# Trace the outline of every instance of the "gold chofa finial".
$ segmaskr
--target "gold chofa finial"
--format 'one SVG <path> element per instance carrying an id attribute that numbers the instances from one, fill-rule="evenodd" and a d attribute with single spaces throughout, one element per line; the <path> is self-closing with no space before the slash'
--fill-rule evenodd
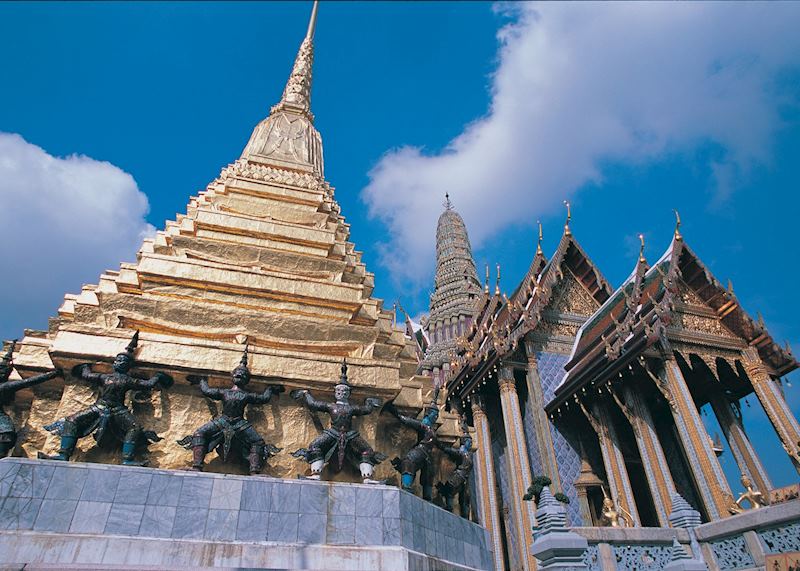
<path id="1" fill-rule="evenodd" d="M 644 236 L 643 234 L 639 234 L 638 236 L 640 240 L 640 244 L 639 261 L 641 263 L 645 263 L 646 261 L 644 254 L 645 245 Z"/>
<path id="2" fill-rule="evenodd" d="M 566 207 L 567 211 L 567 216 L 566 221 L 564 227 L 564 235 L 571 235 L 570 225 L 571 217 L 571 206 L 569 201 L 565 200 L 563 202 Z"/>
<path id="3" fill-rule="evenodd" d="M 485 285 L 484 290 L 487 295 L 489 292 L 489 280 L 490 276 L 489 265 L 487 262 L 486 266 L 485 277 Z"/>
<path id="4" fill-rule="evenodd" d="M 538 230 L 538 235 L 537 248 L 536 253 L 539 254 L 543 254 L 542 245 L 543 234 L 541 222 L 537 220 Z"/>
<path id="5" fill-rule="evenodd" d="M 727 290 L 728 294 L 732 295 L 734 294 L 734 290 L 732 282 L 732 281 L 729 277 L 728 282 Z"/>
<path id="6" fill-rule="evenodd" d="M 445 197 L 445 201 L 443 204 L 446 210 L 452 210 L 453 206 L 451 201 L 449 197 L 449 193 L 446 192 Z"/>
<path id="7" fill-rule="evenodd" d="M 501 270 L 500 263 L 496 264 L 496 280 L 495 295 L 499 295 L 500 293 L 500 286 Z"/>
<path id="8" fill-rule="evenodd" d="M 678 241 L 682 240 L 682 236 L 680 232 L 681 221 L 679 213 L 676 209 L 673 209 L 676 219 L 676 223 L 674 233 L 674 239 Z"/>

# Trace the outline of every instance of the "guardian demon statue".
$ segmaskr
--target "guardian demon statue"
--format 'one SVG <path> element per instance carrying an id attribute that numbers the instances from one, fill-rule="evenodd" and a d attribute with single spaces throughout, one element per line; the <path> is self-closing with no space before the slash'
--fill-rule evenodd
<path id="1" fill-rule="evenodd" d="M 245 409 L 248 405 L 267 404 L 275 394 L 283 393 L 285 389 L 282 385 L 268 386 L 263 393 L 254 393 L 244 390 L 250 380 L 250 372 L 248 368 L 248 354 L 246 346 L 241 362 L 232 372 L 232 386 L 227 389 L 209 388 L 207 377 L 190 376 L 189 380 L 191 384 L 199 383 L 200 389 L 203 395 L 214 400 L 222 401 L 222 414 L 203 425 L 192 434 L 177 442 L 193 452 L 192 470 L 202 471 L 206 454 L 214 448 L 226 462 L 232 447 L 237 452 L 239 458 L 247 458 L 250 474 L 259 474 L 268 458 L 281 450 L 271 444 L 267 444 L 248 420 L 244 418 Z"/>
<path id="2" fill-rule="evenodd" d="M 4 457 L 14 448 L 17 438 L 17 433 L 10 415 L 6 413 L 5 407 L 13 404 L 16 392 L 25 388 L 40 384 L 57 376 L 61 375 L 61 370 L 56 370 L 22 380 L 12 381 L 8 380 L 13 369 L 12 357 L 16 341 L 13 341 L 0 362 L 0 458 Z"/>
<path id="3" fill-rule="evenodd" d="M 295 451 L 292 455 L 303 459 L 311 465 L 311 479 L 319 479 L 324 466 L 328 464 L 332 457 L 336 456 L 336 469 L 341 471 L 346 457 L 353 464 L 358 465 L 364 483 L 378 483 L 372 479 L 375 466 L 386 458 L 384 454 L 374 451 L 360 435 L 358 431 L 352 429 L 352 420 L 354 416 L 368 415 L 381 406 L 381 402 L 378 398 L 367 397 L 364 405 L 350 404 L 351 387 L 347 378 L 347 364 L 345 359 L 342 364 L 340 381 L 334 387 L 335 402 L 326 402 L 315 400 L 307 390 L 295 390 L 290 393 L 293 399 L 302 401 L 310 410 L 329 413 L 332 424 L 306 448 Z"/>
<path id="4" fill-rule="evenodd" d="M 141 444 L 145 447 L 150 443 L 161 439 L 152 431 L 144 431 L 135 417 L 125 404 L 125 398 L 128 390 L 148 391 L 159 385 L 164 388 L 169 388 L 173 383 L 172 377 L 160 371 L 148 379 L 141 378 L 129 373 L 134 363 L 134 351 L 138 344 L 138 330 L 123 352 L 118 354 L 113 363 L 113 373 L 104 374 L 91 372 L 91 364 L 81 364 L 73 368 L 72 375 L 93 385 L 99 389 L 99 396 L 93 406 L 44 427 L 48 430 L 61 436 L 61 443 L 59 453 L 50 457 L 39 452 L 39 458 L 67 461 L 73 453 L 78 440 L 93 433 L 97 444 L 102 445 L 110 435 L 122 442 L 122 457 L 124 465 L 144 465 L 135 460 L 136 447 Z"/>

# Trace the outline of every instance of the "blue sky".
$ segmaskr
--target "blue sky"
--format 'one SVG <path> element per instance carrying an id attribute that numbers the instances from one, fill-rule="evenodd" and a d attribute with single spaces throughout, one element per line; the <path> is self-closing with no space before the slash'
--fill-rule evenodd
<path id="1" fill-rule="evenodd" d="M 573 233 L 612 284 L 619 284 L 635 264 L 639 232 L 646 236 L 648 259 L 655 260 L 668 245 L 674 222 L 672 208 L 680 210 L 685 239 L 723 283 L 730 278 L 745 309 L 762 313 L 773 336 L 800 351 L 796 220 L 800 199 L 800 41 L 795 37 L 800 11 L 794 4 L 677 4 L 497 6 L 487 2 L 322 3 L 317 29 L 312 108 L 324 142 L 326 173 L 352 229 L 351 238 L 376 276 L 376 294 L 390 304 L 398 297 L 414 316 L 425 311 L 432 278 L 435 222 L 446 190 L 467 222 L 478 266 L 502 264 L 502 287 L 510 292 L 525 272 L 535 247 L 535 221 L 543 220 L 545 252 L 555 249 L 563 222 L 563 198 L 573 201 Z M 308 3 L 129 3 L 0 3 L 0 30 L 5 46 L 0 55 L 0 132 L 19 135 L 0 137 L 0 237 L 7 253 L 0 306 L 0 337 L 19 337 L 24 327 L 44 328 L 66 292 L 78 292 L 82 283 L 94 283 L 102 270 L 133 259 L 141 234 L 184 211 L 187 200 L 239 156 L 254 126 L 278 100 L 307 23 Z M 778 485 L 797 481 L 757 406 L 744 411 L 751 435 L 764 435 L 765 457 Z M 24 158 L 31 167 L 15 171 L 2 166 L 4 155 Z M 799 385 L 786 394 L 796 414 L 800 411 Z"/>

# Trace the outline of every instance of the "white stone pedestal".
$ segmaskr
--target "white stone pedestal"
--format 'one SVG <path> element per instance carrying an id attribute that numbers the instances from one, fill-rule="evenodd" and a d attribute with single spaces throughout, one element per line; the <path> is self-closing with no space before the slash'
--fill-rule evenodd
<path id="1" fill-rule="evenodd" d="M 7 458 L 0 461 L 0 568 L 26 565 L 24 569 L 297 569 L 343 571 L 431 571 L 490 570 L 493 562 L 485 529 L 408 493 L 386 486 L 289 480 L 108 465 Z"/>

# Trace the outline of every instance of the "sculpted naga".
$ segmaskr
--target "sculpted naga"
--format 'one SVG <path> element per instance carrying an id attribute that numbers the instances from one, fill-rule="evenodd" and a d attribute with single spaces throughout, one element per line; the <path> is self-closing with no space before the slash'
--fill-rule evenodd
<path id="1" fill-rule="evenodd" d="M 5 408 L 13 404 L 16 392 L 22 389 L 40 384 L 62 374 L 60 370 L 56 370 L 21 380 L 8 381 L 13 369 L 13 352 L 17 341 L 12 341 L 7 351 L 0 362 L 0 458 L 5 457 L 14 448 L 17 438 L 17 433 L 10 415 L 6 413 Z"/>
<path id="2" fill-rule="evenodd" d="M 402 489 L 411 492 L 416 474 L 420 471 L 420 481 L 423 499 L 431 502 L 432 498 L 434 471 L 433 466 L 433 449 L 440 446 L 436 433 L 439 411 L 437 402 L 438 394 L 438 389 L 436 389 L 432 401 L 426 409 L 423 419 L 419 420 L 399 413 L 391 402 L 386 406 L 386 410 L 395 416 L 403 425 L 417 431 L 417 442 L 402 458 L 396 457 L 392 460 L 392 464 L 401 474 L 401 483 Z"/>
<path id="3" fill-rule="evenodd" d="M 292 456 L 301 458 L 310 464 L 311 472 L 309 479 L 319 480 L 323 469 L 335 454 L 337 471 L 342 469 L 345 459 L 358 466 L 364 483 L 379 483 L 372 479 L 374 467 L 387 457 L 383 454 L 375 451 L 352 426 L 352 417 L 368 415 L 381 406 L 381 402 L 378 398 L 367 397 L 363 406 L 349 403 L 351 388 L 347 376 L 347 362 L 343 359 L 340 379 L 334 388 L 335 402 L 319 401 L 312 397 L 308 390 L 293 390 L 290 394 L 293 398 L 302 402 L 312 411 L 325 412 L 331 416 L 331 425 L 306 448 L 295 451 Z"/>
<path id="4" fill-rule="evenodd" d="M 192 434 L 177 442 L 193 453 L 192 470 L 202 471 L 206 454 L 214 448 L 226 462 L 232 448 L 239 453 L 239 458 L 247 458 L 250 474 L 255 475 L 260 473 L 267 459 L 281 450 L 271 444 L 267 444 L 248 420 L 243 417 L 247 405 L 267 404 L 274 395 L 284 392 L 285 388 L 281 385 L 268 386 L 263 393 L 253 393 L 245 390 L 251 376 L 248 366 L 248 351 L 246 346 L 240 364 L 231 372 L 232 386 L 227 389 L 209 388 L 207 377 L 189 376 L 188 381 L 193 384 L 199 383 L 201 392 L 205 397 L 222 402 L 222 414 L 205 423 Z"/>
<path id="5" fill-rule="evenodd" d="M 118 354 L 112 364 L 113 372 L 108 374 L 94 373 L 88 363 L 75 366 L 72 371 L 72 375 L 95 386 L 99 391 L 99 396 L 92 406 L 45 427 L 48 431 L 61 436 L 60 451 L 52 457 L 39 452 L 39 458 L 67 461 L 73 453 L 78 440 L 93 433 L 97 443 L 101 446 L 109 435 L 122 442 L 122 453 L 123 465 L 144 465 L 135 460 L 137 446 L 141 444 L 145 447 L 150 443 L 161 440 L 153 431 L 145 431 L 125 404 L 125 398 L 128 391 L 148 391 L 158 386 L 169 388 L 173 383 L 173 378 L 162 371 L 147 379 L 141 378 L 130 373 L 134 363 L 134 352 L 138 344 L 138 330 L 122 353 Z"/>
<path id="6" fill-rule="evenodd" d="M 473 465 L 472 439 L 465 425 L 462 425 L 462 434 L 460 438 L 460 444 L 459 448 L 444 446 L 440 448 L 455 462 L 455 468 L 445 482 L 439 482 L 436 487 L 445 501 L 445 509 L 452 512 L 454 496 L 459 495 L 460 515 L 465 518 L 469 517 L 470 504 L 469 489 L 469 480 Z"/>

